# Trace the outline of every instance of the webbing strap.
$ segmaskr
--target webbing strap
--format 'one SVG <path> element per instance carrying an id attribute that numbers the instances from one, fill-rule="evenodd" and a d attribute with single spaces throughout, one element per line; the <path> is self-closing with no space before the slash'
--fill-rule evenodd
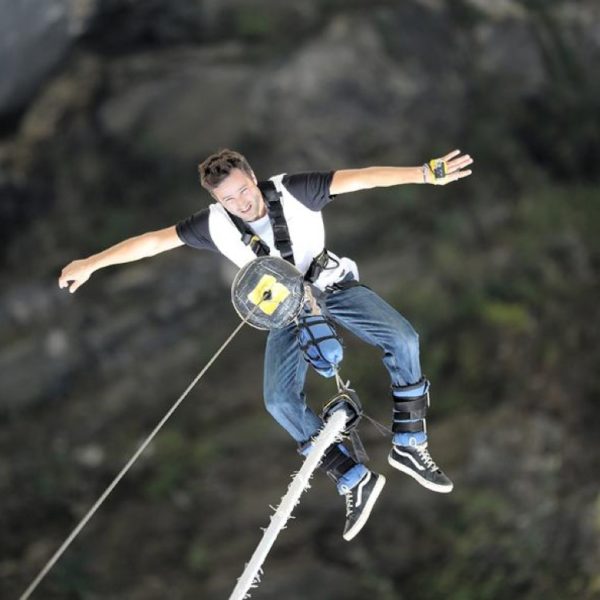
<path id="1" fill-rule="evenodd" d="M 312 348 L 317 352 L 319 358 L 325 362 L 330 363 L 330 359 L 324 355 L 320 342 L 330 339 L 334 339 L 341 343 L 340 339 L 335 330 L 330 320 L 325 317 L 322 315 L 309 315 L 310 322 L 305 318 L 298 319 L 298 330 L 305 331 L 309 338 L 306 343 L 302 343 L 298 336 L 299 345 L 302 351 L 306 353 Z M 330 328 L 331 334 L 317 337 L 314 334 L 311 328 L 320 325 L 326 325 Z"/>
<path id="2" fill-rule="evenodd" d="M 336 443 L 328 448 L 324 455 L 320 468 L 326 472 L 330 477 L 336 481 L 357 464 L 353 459 L 342 451 Z"/>
<path id="3" fill-rule="evenodd" d="M 293 255 L 292 244 L 284 214 L 281 202 L 281 194 L 277 190 L 273 182 L 269 180 L 257 184 L 264 198 L 267 211 L 273 232 L 275 246 L 280 253 L 282 258 L 295 265 Z M 254 233 L 247 223 L 237 216 L 228 213 L 232 221 L 240 233 L 242 241 L 245 245 L 249 245 L 252 251 L 258 256 L 270 255 L 270 251 L 269 247 L 259 236 Z"/>
<path id="4" fill-rule="evenodd" d="M 305 280 L 312 283 L 316 281 L 324 269 L 327 265 L 329 261 L 329 255 L 325 247 L 318 256 L 314 257 L 305 275 Z"/>
<path id="5" fill-rule="evenodd" d="M 270 179 L 257 184 L 264 198 L 274 237 L 274 243 L 282 258 L 295 265 L 291 240 L 281 201 L 281 194 Z M 230 218 L 240 233 L 242 242 L 250 247 L 256 256 L 265 256 L 270 255 L 269 246 L 257 235 L 252 230 L 247 223 L 235 215 L 228 213 Z M 312 283 L 318 278 L 329 259 L 327 250 L 323 249 L 321 253 L 313 259 L 305 276 L 305 280 Z"/>
<path id="6" fill-rule="evenodd" d="M 394 420 L 418 419 L 426 417 L 427 407 L 427 394 L 415 398 L 402 401 L 396 397 L 394 400 Z"/>
<path id="7" fill-rule="evenodd" d="M 302 351 L 307 351 L 314 346 L 319 353 L 324 359 L 320 346 L 320 342 L 327 340 L 332 339 L 340 340 L 338 336 L 333 334 L 319 337 L 314 337 L 308 328 L 307 329 L 311 338 L 306 344 L 299 344 Z"/>
<path id="8" fill-rule="evenodd" d="M 257 257 L 266 256 L 270 255 L 270 250 L 268 246 L 259 236 L 254 233 L 242 219 L 228 212 L 230 218 L 238 230 L 241 234 L 241 240 L 245 245 L 249 245 L 251 249 Z"/>
<path id="9" fill-rule="evenodd" d="M 392 428 L 393 433 L 411 433 L 424 431 L 424 427 L 423 420 L 419 420 L 417 421 L 412 421 L 394 422 Z"/>
<path id="10" fill-rule="evenodd" d="M 345 290 L 354 287 L 363 285 L 358 281 L 354 279 L 348 279 L 350 280 L 338 282 L 326 287 L 326 291 L 330 293 L 334 293 L 336 292 Z"/>
<path id="11" fill-rule="evenodd" d="M 274 183 L 270 180 L 258 183 L 258 186 L 266 201 L 267 210 L 273 231 L 275 246 L 280 253 L 282 258 L 295 265 L 293 255 L 292 244 L 284 214 L 281 202 L 281 193 L 276 189 Z"/>
<path id="12" fill-rule="evenodd" d="M 426 418 L 428 402 L 428 394 L 427 393 L 418 397 L 414 397 L 403 400 L 394 396 L 393 425 L 393 433 L 415 432 L 422 431 L 423 427 L 422 419 Z M 412 421 L 419 420 L 415 422 L 409 422 Z"/>

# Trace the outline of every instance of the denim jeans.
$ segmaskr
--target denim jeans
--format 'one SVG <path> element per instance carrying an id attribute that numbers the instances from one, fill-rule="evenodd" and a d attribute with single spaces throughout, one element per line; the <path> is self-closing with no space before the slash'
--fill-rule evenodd
<path id="1" fill-rule="evenodd" d="M 418 336 L 408 321 L 374 292 L 361 285 L 326 294 L 323 301 L 326 314 L 337 324 L 350 331 L 362 340 L 381 349 L 383 353 L 383 362 L 390 376 L 392 386 L 412 385 L 421 379 Z M 295 325 L 291 324 L 284 328 L 270 331 L 267 339 L 264 369 L 264 397 L 267 410 L 286 431 L 299 443 L 304 443 L 317 433 L 323 422 L 308 405 L 303 390 L 308 366 L 296 340 Z"/>

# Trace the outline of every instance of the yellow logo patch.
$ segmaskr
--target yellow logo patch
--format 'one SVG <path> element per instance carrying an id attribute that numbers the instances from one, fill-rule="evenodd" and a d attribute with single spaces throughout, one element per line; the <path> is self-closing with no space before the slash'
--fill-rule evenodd
<path id="1" fill-rule="evenodd" d="M 247 297 L 250 302 L 258 306 L 266 315 L 272 315 L 281 303 L 289 296 L 290 292 L 285 286 L 277 282 L 276 278 L 271 275 L 264 274 L 261 278 L 255 288 L 249 293 Z M 265 294 L 270 294 L 269 298 L 265 300 Z"/>

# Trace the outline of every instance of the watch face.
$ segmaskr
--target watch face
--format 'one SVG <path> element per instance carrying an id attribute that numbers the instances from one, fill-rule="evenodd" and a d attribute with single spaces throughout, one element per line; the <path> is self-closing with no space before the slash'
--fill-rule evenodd
<path id="1" fill-rule="evenodd" d="M 304 286 L 303 275 L 289 262 L 277 257 L 266 256 L 256 258 L 240 269 L 233 282 L 231 290 L 232 303 L 240 317 L 255 328 L 265 330 L 283 328 L 294 320 L 302 308 L 304 300 Z"/>

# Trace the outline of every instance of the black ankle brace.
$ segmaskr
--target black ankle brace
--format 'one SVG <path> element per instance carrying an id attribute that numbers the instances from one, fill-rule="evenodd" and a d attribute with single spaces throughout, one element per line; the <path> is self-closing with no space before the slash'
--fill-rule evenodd
<path id="1" fill-rule="evenodd" d="M 337 443 L 335 443 L 326 450 L 319 468 L 324 471 L 333 479 L 337 482 L 341 477 L 357 464 L 354 459 L 349 456 L 342 451 Z"/>
<path id="2" fill-rule="evenodd" d="M 401 391 L 405 393 L 409 392 L 413 389 L 418 389 L 422 388 L 424 383 L 426 384 L 426 391 L 423 395 L 399 397 L 392 393 L 394 403 L 392 432 L 397 433 L 411 433 L 424 431 L 424 420 L 426 416 L 429 403 L 429 385 L 427 380 L 422 379 L 414 385 L 393 388 L 393 390 Z"/>

